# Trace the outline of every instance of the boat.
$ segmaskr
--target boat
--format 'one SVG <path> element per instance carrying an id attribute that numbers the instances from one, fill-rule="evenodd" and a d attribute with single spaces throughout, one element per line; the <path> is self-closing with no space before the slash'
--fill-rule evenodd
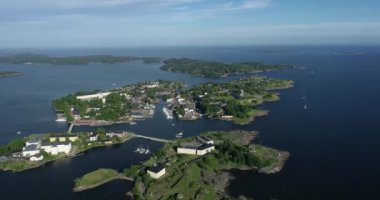
<path id="1" fill-rule="evenodd" d="M 137 123 L 133 121 L 129 123 L 131 124 L 129 125 L 136 125 Z"/>
<path id="2" fill-rule="evenodd" d="M 139 147 L 134 151 L 137 153 L 141 151 L 141 148 Z"/>
<path id="3" fill-rule="evenodd" d="M 58 122 L 66 122 L 67 121 L 66 118 L 59 118 L 54 121 Z"/>
<path id="4" fill-rule="evenodd" d="M 150 154 L 150 151 L 148 145 L 145 151 L 145 154 Z"/>
<path id="5" fill-rule="evenodd" d="M 308 107 L 306 104 L 304 107 L 305 111 Z"/>
<path id="6" fill-rule="evenodd" d="M 183 137 L 183 133 L 182 132 L 178 132 L 180 133 L 176 134 L 176 138 L 182 138 Z"/>
<path id="7" fill-rule="evenodd" d="M 170 125 L 174 126 L 176 124 L 173 123 Z"/>
<path id="8" fill-rule="evenodd" d="M 20 135 L 21 133 L 19 130 L 16 134 Z"/>

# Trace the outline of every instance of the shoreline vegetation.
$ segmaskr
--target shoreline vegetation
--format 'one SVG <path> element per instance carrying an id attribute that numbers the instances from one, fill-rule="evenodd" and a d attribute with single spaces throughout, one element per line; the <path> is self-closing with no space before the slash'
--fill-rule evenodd
<path id="1" fill-rule="evenodd" d="M 265 116 L 269 112 L 256 107 L 266 102 L 271 102 L 278 101 L 280 98 L 276 90 L 286 89 L 294 86 L 294 82 L 290 80 L 281 80 L 257 76 L 253 76 L 235 80 L 229 81 L 225 83 L 205 83 L 196 85 L 191 88 L 186 88 L 185 84 L 179 82 L 162 80 L 142 82 L 107 91 L 80 92 L 57 99 L 53 101 L 53 106 L 57 114 L 58 118 L 68 122 L 74 125 L 87 125 L 94 126 L 109 125 L 119 123 L 131 123 L 153 117 L 157 103 L 161 101 L 166 101 L 164 112 L 169 120 L 174 116 L 180 120 L 196 120 L 204 116 L 209 118 L 230 121 L 236 124 L 243 125 L 252 122 L 256 117 Z"/>
<path id="2" fill-rule="evenodd" d="M 89 133 L 81 132 L 74 133 L 54 134 L 33 134 L 27 137 L 14 139 L 6 145 L 0 146 L 0 171 L 22 172 L 28 170 L 40 167 L 52 162 L 62 159 L 67 159 L 72 158 L 79 155 L 92 149 L 104 147 L 108 146 L 113 145 L 121 144 L 133 138 L 134 138 L 133 133 L 129 132 L 119 133 L 110 133 L 114 136 L 107 136 L 104 129 L 98 129 L 96 134 L 98 135 L 98 139 L 95 141 L 89 142 L 88 138 Z M 57 138 L 56 134 L 67 138 L 73 136 L 78 138 L 76 141 L 72 142 L 72 147 L 69 153 L 65 154 L 52 155 L 42 150 L 41 151 L 42 156 L 43 154 L 43 159 L 38 161 L 32 161 L 26 156 L 22 156 L 23 148 L 28 140 L 39 139 L 44 141 L 48 141 L 52 137 Z"/>
<path id="3" fill-rule="evenodd" d="M 286 69 L 291 69 L 295 66 L 287 65 L 273 65 L 265 64 L 257 62 L 235 63 L 227 64 L 222 62 L 208 61 L 184 58 L 178 59 L 168 59 L 163 61 L 164 65 L 159 68 L 166 71 L 186 73 L 197 76 L 208 77 L 224 77 L 235 74 L 249 74 L 262 72 L 267 71 L 281 70 Z"/>
<path id="4" fill-rule="evenodd" d="M 222 198 L 233 199 L 224 191 L 232 177 L 228 171 L 233 169 L 242 170 L 250 170 L 260 173 L 270 174 L 279 172 L 284 166 L 289 156 L 288 152 L 279 150 L 252 143 L 258 132 L 250 131 L 233 131 L 229 132 L 217 131 L 210 131 L 199 134 L 202 136 L 209 138 L 215 142 L 215 150 L 204 155 L 191 155 L 177 154 L 176 149 L 181 143 L 193 141 L 196 137 L 178 139 L 171 143 L 167 143 L 164 147 L 153 154 L 151 158 L 139 165 L 133 165 L 125 169 L 122 175 L 116 172 L 112 172 L 113 176 L 103 176 L 94 177 L 98 172 L 98 170 L 85 175 L 75 181 L 75 186 L 74 191 L 81 191 L 99 186 L 103 183 L 107 183 L 115 177 L 129 177 L 128 179 L 133 181 L 133 190 L 127 193 L 135 198 L 133 199 L 144 199 L 148 200 L 159 199 L 222 199 Z M 155 165 L 164 166 L 167 173 L 158 179 L 154 179 L 149 176 L 146 171 Z M 86 180 L 96 179 L 96 181 L 87 181 L 78 185 L 78 180 Z"/>
<path id="5" fill-rule="evenodd" d="M 163 61 L 163 58 L 144 57 L 126 56 L 101 55 L 96 55 L 74 56 L 61 56 L 63 57 L 34 54 L 16 54 L 14 55 L 4 56 L 0 56 L 0 63 L 21 64 L 40 64 L 63 65 L 81 65 L 93 63 L 113 64 L 117 63 L 137 61 L 141 61 L 145 63 L 158 63 Z"/>
<path id="6" fill-rule="evenodd" d="M 32 64 L 68 65 L 84 65 L 92 63 L 114 64 L 116 63 L 140 61 L 147 63 L 164 63 L 159 69 L 166 71 L 185 73 L 196 76 L 207 77 L 226 77 L 235 74 L 250 74 L 268 71 L 291 69 L 297 68 L 291 65 L 270 64 L 266 64 L 258 62 L 230 63 L 226 63 L 214 61 L 207 61 L 185 58 L 170 58 L 148 57 L 126 56 L 102 55 L 65 56 L 53 56 L 34 54 L 14 54 L 16 55 L 0 56 L 0 63 L 23 64 L 29 65 Z"/>
<path id="7" fill-rule="evenodd" d="M 0 78 L 9 77 L 22 75 L 21 74 L 20 72 L 6 71 L 0 71 Z"/>

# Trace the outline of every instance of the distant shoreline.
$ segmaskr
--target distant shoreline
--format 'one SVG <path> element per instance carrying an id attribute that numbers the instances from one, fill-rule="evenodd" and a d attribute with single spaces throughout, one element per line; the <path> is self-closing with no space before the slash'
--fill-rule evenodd
<path id="1" fill-rule="evenodd" d="M 10 77 L 14 76 L 18 76 L 22 74 L 19 72 L 7 71 L 3 71 L 1 72 L 0 70 L 0 78 Z"/>

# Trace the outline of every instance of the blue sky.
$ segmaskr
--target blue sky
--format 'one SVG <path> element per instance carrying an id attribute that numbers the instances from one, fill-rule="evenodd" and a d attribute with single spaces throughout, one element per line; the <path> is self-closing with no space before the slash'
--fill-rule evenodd
<path id="1" fill-rule="evenodd" d="M 376 0 L 232 0 L 67 0 L 0 0 L 0 46 L 5 47 L 111 47 L 201 45 L 243 45 L 330 44 L 380 44 L 380 1 Z"/>

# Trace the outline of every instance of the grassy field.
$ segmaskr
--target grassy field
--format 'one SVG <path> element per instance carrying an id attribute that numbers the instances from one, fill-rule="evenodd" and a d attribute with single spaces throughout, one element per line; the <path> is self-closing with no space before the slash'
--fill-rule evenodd
<path id="1" fill-rule="evenodd" d="M 87 189 L 92 188 L 118 178 L 120 178 L 121 175 L 116 171 L 112 169 L 99 169 L 97 170 L 89 173 L 75 180 L 75 186 L 74 190 L 77 191 L 81 191 Z"/>

